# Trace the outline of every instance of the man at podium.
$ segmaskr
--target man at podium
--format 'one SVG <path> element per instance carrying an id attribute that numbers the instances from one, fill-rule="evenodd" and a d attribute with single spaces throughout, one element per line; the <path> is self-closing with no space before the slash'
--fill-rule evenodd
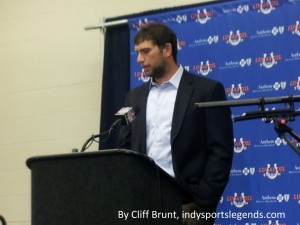
<path id="1" fill-rule="evenodd" d="M 140 29 L 134 38 L 135 50 L 137 54 L 137 61 L 141 66 L 145 75 L 151 77 L 150 81 L 129 92 L 125 101 L 126 106 L 140 109 L 135 119 L 130 125 L 121 127 L 119 138 L 119 147 L 133 150 L 148 155 L 164 170 L 178 181 L 192 196 L 193 200 L 183 205 L 183 211 L 188 212 L 204 212 L 211 213 L 215 212 L 218 203 L 228 181 L 232 162 L 233 150 L 233 133 L 230 108 L 196 109 L 195 103 L 202 102 L 226 100 L 224 88 L 220 82 L 192 74 L 185 70 L 181 65 L 177 64 L 177 38 L 174 32 L 164 24 L 152 23 Z M 183 219 L 183 224 L 211 225 L 215 219 L 187 219 Z"/>

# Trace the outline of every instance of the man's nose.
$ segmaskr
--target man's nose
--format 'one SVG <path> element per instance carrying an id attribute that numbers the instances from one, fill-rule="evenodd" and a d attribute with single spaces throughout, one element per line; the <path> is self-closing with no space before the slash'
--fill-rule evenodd
<path id="1" fill-rule="evenodd" d="M 137 61 L 138 63 L 142 63 L 144 60 L 144 58 L 142 54 L 140 53 L 138 53 L 137 57 Z"/>

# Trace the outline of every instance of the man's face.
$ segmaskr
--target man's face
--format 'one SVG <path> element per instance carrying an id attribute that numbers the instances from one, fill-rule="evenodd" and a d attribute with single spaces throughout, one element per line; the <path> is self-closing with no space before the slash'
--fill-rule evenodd
<path id="1" fill-rule="evenodd" d="M 160 49 L 157 45 L 154 45 L 152 41 L 144 40 L 135 45 L 135 50 L 137 53 L 137 62 L 141 65 L 144 70 L 145 75 L 155 78 L 156 76 L 157 78 L 163 76 L 165 71 L 166 63 L 164 56 L 164 49 Z"/>

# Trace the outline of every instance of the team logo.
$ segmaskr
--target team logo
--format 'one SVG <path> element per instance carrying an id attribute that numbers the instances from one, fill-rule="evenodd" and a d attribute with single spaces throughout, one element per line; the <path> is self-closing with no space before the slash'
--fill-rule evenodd
<path id="1" fill-rule="evenodd" d="M 183 47 L 187 44 L 186 43 L 185 41 L 179 41 L 177 38 L 177 49 L 179 50 L 183 49 L 181 48 Z"/>
<path id="2" fill-rule="evenodd" d="M 150 79 L 150 77 L 146 75 L 145 74 L 144 70 L 143 68 L 141 72 L 136 72 L 134 73 L 134 77 L 139 78 L 137 79 L 144 82 L 148 82 Z"/>
<path id="3" fill-rule="evenodd" d="M 201 65 L 195 65 L 193 68 L 194 71 L 197 71 L 197 73 L 202 75 L 205 76 L 206 76 L 213 71 L 213 70 L 216 66 L 216 64 L 215 63 L 211 63 L 208 59 L 206 62 L 201 61 L 200 64 Z"/>
<path id="4" fill-rule="evenodd" d="M 232 46 L 236 46 L 238 45 L 248 36 L 246 32 L 240 32 L 240 30 L 235 31 L 237 32 L 230 31 L 228 35 L 223 35 L 223 41 L 226 41 L 226 43 L 232 45 Z"/>
<path id="5" fill-rule="evenodd" d="M 151 23 L 153 23 L 156 21 L 151 21 L 147 19 L 149 18 L 146 18 L 142 19 L 138 19 L 140 20 L 136 23 L 133 23 L 131 24 L 132 28 L 139 30 L 141 28 L 146 26 Z"/>
<path id="6" fill-rule="evenodd" d="M 236 139 L 238 138 L 234 138 L 234 152 L 236 153 L 240 153 L 247 149 L 251 144 L 252 143 L 248 140 L 244 140 L 244 138 L 240 137 L 242 138 Z"/>
<path id="7" fill-rule="evenodd" d="M 293 198 L 300 206 L 300 193 L 298 194 L 294 194 Z"/>
<path id="8" fill-rule="evenodd" d="M 235 206 L 237 208 L 241 208 L 249 204 L 250 201 L 252 201 L 252 196 L 248 196 L 244 194 L 246 193 L 241 193 L 241 195 L 239 195 L 236 193 L 235 192 L 233 196 L 227 196 L 227 198 L 226 198 L 228 202 L 231 202 L 231 205 Z"/>
<path id="9" fill-rule="evenodd" d="M 298 21 L 296 21 L 295 24 L 291 25 L 288 26 L 288 31 L 289 31 L 293 32 L 291 33 L 298 36 L 300 36 L 300 22 Z"/>
<path id="10" fill-rule="evenodd" d="M 256 63 L 259 63 L 260 65 L 261 66 L 268 69 L 272 68 L 272 67 L 278 63 L 278 61 L 282 60 L 282 56 L 280 55 L 275 55 L 272 51 L 269 56 L 266 52 L 265 54 L 264 52 L 263 57 L 260 57 L 256 58 Z"/>
<path id="11" fill-rule="evenodd" d="M 191 19 L 195 19 L 196 23 L 202 24 L 206 24 L 210 19 L 211 21 L 211 18 L 213 15 L 214 14 L 213 11 L 209 11 L 204 8 L 202 11 L 199 9 L 198 8 L 197 13 L 191 15 Z"/>
<path id="12" fill-rule="evenodd" d="M 275 0 L 277 1 L 265 0 L 260 0 L 260 3 L 257 3 L 253 5 L 253 9 L 259 11 L 257 12 L 262 12 L 260 13 L 267 15 L 265 14 L 270 14 L 274 9 L 275 11 L 275 6 L 279 6 L 279 1 Z"/>
<path id="13" fill-rule="evenodd" d="M 282 172 L 285 172 L 285 167 L 283 166 L 278 166 L 277 163 L 274 163 L 272 167 L 271 164 L 267 164 L 267 167 L 265 167 L 259 168 L 259 172 L 263 174 L 263 176 L 271 180 L 273 180 L 277 178 L 277 177 L 281 175 Z"/>
<path id="14" fill-rule="evenodd" d="M 276 220 L 273 222 L 272 220 L 268 220 L 268 222 L 267 223 L 263 223 L 260 225 L 288 225 L 286 223 L 282 223 L 278 221 L 280 220 Z"/>
<path id="15" fill-rule="evenodd" d="M 290 86 L 294 88 L 294 90 L 299 90 L 300 92 L 300 75 L 297 80 L 290 81 Z"/>
<path id="16" fill-rule="evenodd" d="M 227 93 L 229 97 L 232 97 L 234 99 L 238 99 L 245 95 L 245 92 L 250 90 L 248 86 L 243 86 L 241 85 L 243 84 L 239 83 L 236 88 L 235 84 L 233 84 L 232 83 L 231 88 L 225 88 L 225 92 Z"/>

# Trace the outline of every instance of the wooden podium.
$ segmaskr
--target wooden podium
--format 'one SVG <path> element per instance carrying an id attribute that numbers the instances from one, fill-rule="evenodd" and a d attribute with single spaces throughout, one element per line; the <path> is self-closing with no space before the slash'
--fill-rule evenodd
<path id="1" fill-rule="evenodd" d="M 27 166 L 31 169 L 32 189 L 32 225 L 117 225 L 121 224 L 140 225 L 152 225 L 156 224 L 175 225 L 182 225 L 181 212 L 183 202 L 190 196 L 182 190 L 175 180 L 157 166 L 152 159 L 144 155 L 128 150 L 117 149 L 115 150 L 104 150 L 96 152 L 79 153 L 34 157 L 27 160 Z"/>

